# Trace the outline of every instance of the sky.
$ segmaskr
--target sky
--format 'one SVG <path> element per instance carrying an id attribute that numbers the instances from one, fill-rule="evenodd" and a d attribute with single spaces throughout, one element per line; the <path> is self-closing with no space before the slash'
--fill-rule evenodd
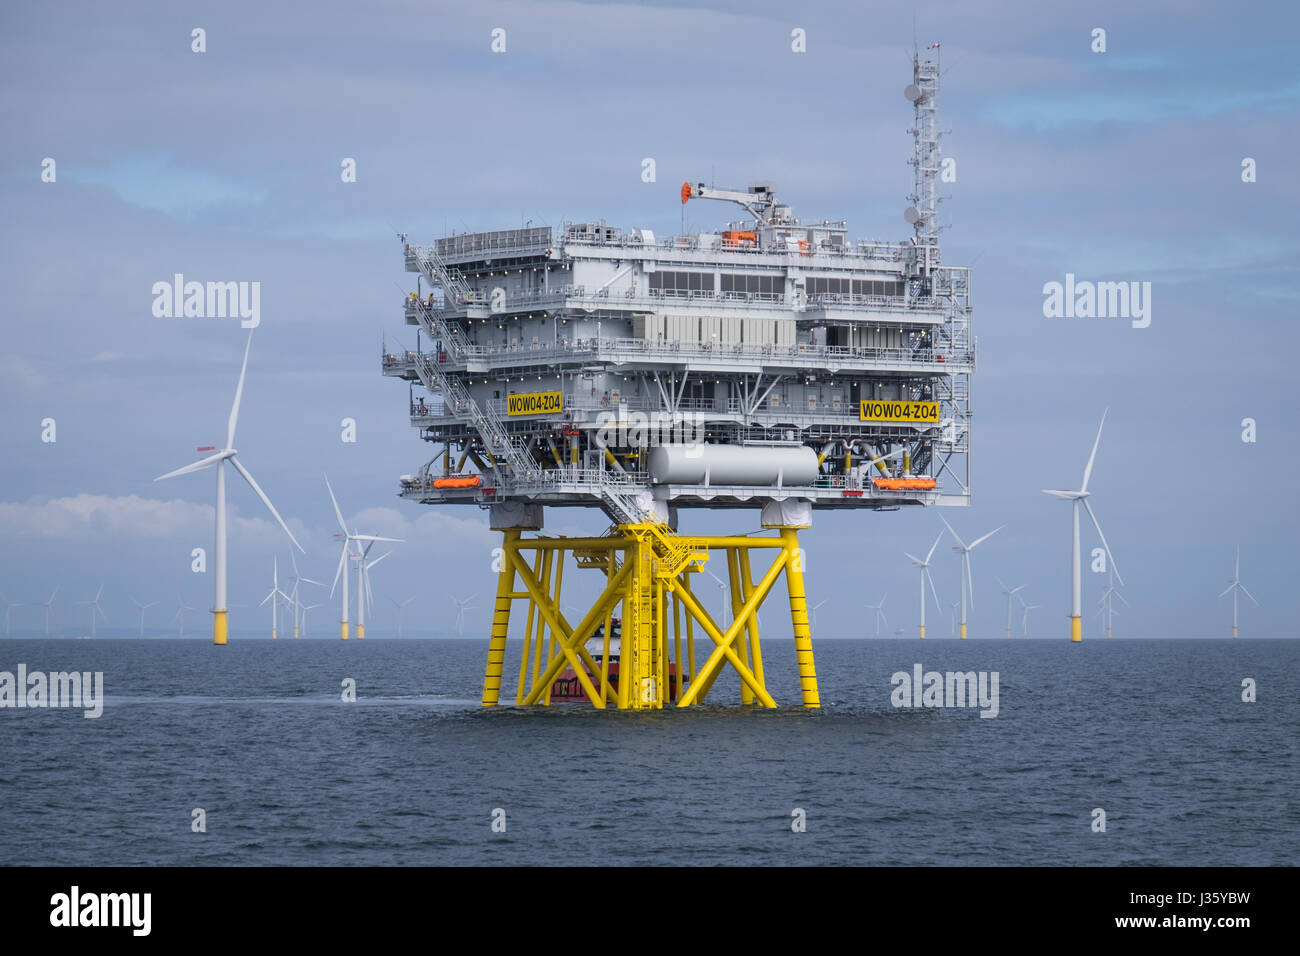
<path id="1" fill-rule="evenodd" d="M 66 637 L 88 631 L 88 601 L 103 584 L 104 633 L 133 633 L 144 601 L 150 633 L 167 633 L 178 602 L 210 608 L 212 575 L 191 572 L 192 548 L 212 549 L 213 472 L 153 482 L 222 439 L 247 335 L 237 319 L 155 317 L 152 286 L 179 273 L 198 281 L 259 281 L 262 295 L 235 446 L 303 545 L 302 574 L 329 582 L 339 555 L 325 473 L 351 526 L 405 539 L 373 574 L 375 637 L 394 631 L 394 602 L 416 597 L 404 613 L 406 635 L 452 636 L 455 596 L 474 597 L 465 632 L 485 640 L 494 578 L 487 515 L 473 508 L 433 508 L 397 499 L 397 479 L 431 457 L 406 419 L 406 385 L 380 375 L 380 348 L 414 346 L 399 300 L 413 287 L 397 237 L 598 219 L 663 234 L 718 229 L 730 213 L 715 204 L 679 204 L 683 179 L 737 187 L 769 178 L 802 218 L 847 218 L 852 238 L 905 239 L 912 109 L 904 97 L 913 46 L 941 42 L 940 127 L 958 179 L 942 185 L 943 261 L 974 268 L 973 506 L 941 512 L 966 540 L 1004 526 L 973 553 L 972 638 L 1001 638 L 1006 611 L 998 580 L 1024 588 L 1034 638 L 1068 637 L 1070 508 L 1039 489 L 1077 487 L 1103 412 L 1109 409 L 1089 491 L 1125 584 L 1115 637 L 1227 637 L 1232 617 L 1225 589 L 1239 545 L 1242 579 L 1261 606 L 1242 600 L 1243 637 L 1291 637 L 1297 515 L 1284 489 L 1300 463 L 1291 359 L 1300 351 L 1297 307 L 1300 14 L 1288 3 L 1125 2 L 865 4 L 514 2 L 8 4 L 0 14 L 0 329 L 0 589 L 15 635 L 39 634 L 42 602 L 57 585 L 52 627 Z M 919 577 L 902 552 L 925 553 L 943 527 L 934 508 L 818 515 L 803 537 L 819 638 L 874 636 L 871 604 L 886 596 L 887 632 L 916 633 Z M 274 560 L 284 587 L 290 545 L 255 495 L 231 474 L 230 602 L 256 606 L 270 587 Z M 1043 286 L 1070 273 L 1081 280 L 1151 282 L 1151 320 L 1045 318 Z M 682 531 L 718 534 L 758 529 L 758 512 L 683 512 Z M 548 533 L 595 534 L 607 524 L 598 511 L 548 511 Z M 957 598 L 958 558 L 943 540 L 933 566 L 943 608 Z M 335 635 L 338 600 L 313 592 L 312 636 Z M 232 607 L 233 636 L 269 631 L 269 611 Z M 1085 574 L 1085 636 L 1098 635 L 1093 613 L 1105 576 Z M 930 634 L 947 634 L 948 619 L 929 607 Z M 187 615 L 187 632 L 211 628 L 203 611 Z M 574 603 L 598 585 L 575 574 Z M 357 182 L 341 182 L 343 159 L 356 160 Z M 356 420 L 356 442 L 342 442 L 342 419 Z M 656 181 L 642 182 L 642 159 L 655 159 Z M 769 635 L 789 636 L 773 607 Z M 493 30 L 505 30 L 505 52 L 492 52 Z M 1255 420 L 1256 441 L 1242 441 L 1245 418 Z M 1084 557 L 1099 542 L 1085 526 Z"/>

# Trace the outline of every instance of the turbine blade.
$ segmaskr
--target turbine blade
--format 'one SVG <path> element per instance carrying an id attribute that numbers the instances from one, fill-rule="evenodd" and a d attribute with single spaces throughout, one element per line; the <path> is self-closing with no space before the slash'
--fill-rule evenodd
<path id="1" fill-rule="evenodd" d="M 400 539 L 382 536 L 359 534 L 354 534 L 351 536 L 354 540 L 374 542 L 380 541 L 397 543 L 401 543 L 405 539 Z"/>
<path id="2" fill-rule="evenodd" d="M 973 581 L 969 554 L 965 554 L 965 568 L 967 581 L 968 595 L 968 601 L 971 609 L 973 609 Z"/>
<path id="3" fill-rule="evenodd" d="M 334 580 L 331 586 L 330 593 L 330 597 L 333 597 L 336 588 L 341 574 L 344 572 L 348 552 L 347 543 L 347 539 L 345 539 L 340 555 L 339 563 Z"/>
<path id="4" fill-rule="evenodd" d="M 1080 491 L 1086 494 L 1088 486 L 1105 420 L 1108 409 L 1106 409 L 1103 414 L 1093 448 L 1084 472 Z"/>
<path id="5" fill-rule="evenodd" d="M 185 474 L 205 469 L 214 465 L 220 460 L 225 457 L 225 452 L 220 452 L 183 467 L 157 477 L 153 481 L 159 481 Z"/>
<path id="6" fill-rule="evenodd" d="M 1124 583 L 1120 572 L 1114 560 L 1113 556 L 1095 515 L 1086 497 L 1083 503 L 1096 529 L 1105 549 L 1110 562 L 1110 566 L 1121 585 Z"/>
<path id="7" fill-rule="evenodd" d="M 390 551 L 391 552 L 386 552 L 378 558 L 366 565 L 367 571 L 375 566 L 379 563 L 385 558 L 394 553 Z"/>
<path id="8" fill-rule="evenodd" d="M 1006 526 L 1002 525 L 987 534 L 972 542 L 967 550 L 972 550 L 981 543 L 991 537 Z"/>
<path id="9" fill-rule="evenodd" d="M 960 538 L 952 528 L 950 524 L 940 515 L 941 520 L 958 543 L 963 549 L 966 549 L 966 545 Z"/>
<path id="10" fill-rule="evenodd" d="M 305 554 L 305 551 L 290 531 L 278 512 L 247 469 L 241 464 L 235 456 L 231 456 L 229 460 L 232 466 L 242 475 L 272 514 L 295 546 Z"/>
<path id="11" fill-rule="evenodd" d="M 912 560 L 915 564 L 920 565 L 926 564 L 920 559 L 908 552 L 904 552 L 905 556 Z"/>
<path id="12" fill-rule="evenodd" d="M 1122 595 L 1117 592 L 1113 595 L 1117 598 L 1127 606 L 1130 604 Z"/>
<path id="13" fill-rule="evenodd" d="M 1233 590 L 1236 584 L 1235 582 L 1217 596 L 1221 598 L 1225 596 Z"/>
<path id="14" fill-rule="evenodd" d="M 936 592 L 932 577 L 927 567 L 923 573 L 924 573 L 929 584 L 932 595 L 935 603 L 936 609 L 941 610 L 941 605 Z"/>
<path id="15" fill-rule="evenodd" d="M 1242 591 L 1258 606 L 1260 606 L 1259 603 L 1253 596 L 1245 587 L 1244 585 L 1240 585 Z"/>
<path id="16" fill-rule="evenodd" d="M 227 438 L 225 448 L 229 449 L 234 447 L 234 439 L 245 378 L 249 354 L 251 347 L 252 331 L 251 328 L 247 341 L 240 375 L 234 400 L 232 405 L 228 423 Z"/>
<path id="17" fill-rule="evenodd" d="M 1080 496 L 1078 493 L 1066 490 L 1055 490 L 1041 489 L 1042 493 L 1048 494 L 1063 500 L 1071 500 Z"/>
<path id="18" fill-rule="evenodd" d="M 927 555 L 925 563 L 928 564 L 935 550 L 942 539 L 943 535 L 941 532 Z"/>
<path id="19" fill-rule="evenodd" d="M 348 533 L 342 514 L 326 474 L 325 479 L 338 522 L 341 529 L 346 537 Z"/>

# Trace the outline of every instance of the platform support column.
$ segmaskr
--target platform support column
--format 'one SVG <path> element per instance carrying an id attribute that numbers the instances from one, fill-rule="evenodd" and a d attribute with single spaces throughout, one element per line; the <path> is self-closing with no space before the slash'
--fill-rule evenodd
<path id="1" fill-rule="evenodd" d="M 482 706 L 494 706 L 498 704 L 515 575 L 513 551 L 521 533 L 519 529 L 506 529 L 504 533 L 503 548 L 492 625 L 482 701 Z"/>
<path id="2" fill-rule="evenodd" d="M 780 529 L 787 556 L 786 575 L 803 704 L 809 708 L 820 707 L 818 685 L 816 675 L 804 584 L 801 552 L 798 545 L 797 529 L 788 527 Z"/>

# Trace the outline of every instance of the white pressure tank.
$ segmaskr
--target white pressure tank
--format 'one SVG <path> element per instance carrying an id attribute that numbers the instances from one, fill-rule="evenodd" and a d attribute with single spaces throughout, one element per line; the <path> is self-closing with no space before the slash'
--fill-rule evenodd
<path id="1" fill-rule="evenodd" d="M 745 446 L 714 444 L 658 445 L 650 451 L 647 468 L 652 482 L 664 484 L 729 485 L 774 487 L 809 486 L 815 482 L 818 474 L 817 454 L 807 446 Z"/>

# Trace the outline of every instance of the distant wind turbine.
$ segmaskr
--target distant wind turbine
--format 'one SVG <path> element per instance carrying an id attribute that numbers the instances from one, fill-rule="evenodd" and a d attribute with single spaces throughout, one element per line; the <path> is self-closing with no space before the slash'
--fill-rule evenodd
<path id="1" fill-rule="evenodd" d="M 961 621 L 960 638 L 964 640 L 967 636 L 967 603 L 973 608 L 973 583 L 970 565 L 970 552 L 981 543 L 994 535 L 1006 525 L 1001 526 L 973 541 L 970 545 L 966 545 L 946 521 L 940 516 L 947 529 L 958 543 L 959 547 L 953 549 L 960 553 L 961 563 Z"/>
<path id="2" fill-rule="evenodd" d="M 1019 597 L 1023 608 L 1022 631 L 1022 635 L 1027 638 L 1028 636 L 1028 627 L 1029 611 L 1041 607 L 1037 604 L 1031 605 L 1025 603 L 1023 597 Z"/>
<path id="3" fill-rule="evenodd" d="M 903 552 L 920 570 L 920 640 L 925 638 L 925 596 L 927 580 L 937 609 L 941 611 L 941 607 L 934 586 L 930 569 L 930 561 L 939 543 L 942 539 L 943 533 L 941 532 L 923 560 L 907 552 Z"/>
<path id="4" fill-rule="evenodd" d="M 266 598 L 260 603 L 259 607 L 266 605 L 269 601 L 271 605 L 271 640 L 277 640 L 278 610 L 279 603 L 277 597 L 289 600 L 289 596 L 278 587 L 278 558 L 273 558 L 273 583 Z"/>
<path id="5" fill-rule="evenodd" d="M 60 587 L 56 586 L 51 593 L 50 597 L 44 601 L 39 603 L 44 609 L 44 636 L 48 638 L 50 633 L 50 619 L 53 603 Z"/>
<path id="6" fill-rule="evenodd" d="M 358 626 L 357 633 L 358 639 L 364 639 L 365 617 L 367 610 L 373 611 L 373 596 L 370 584 L 369 571 L 377 564 L 393 552 L 389 551 L 372 561 L 366 561 L 374 542 L 370 541 L 358 557 Z"/>
<path id="7" fill-rule="evenodd" d="M 1082 583 L 1079 504 L 1086 509 L 1096 529 L 1107 556 L 1108 566 L 1114 568 L 1115 562 L 1098 521 L 1087 499 L 1090 494 L 1087 490 L 1106 416 L 1104 411 L 1091 454 L 1086 464 L 1080 491 L 1043 489 L 1043 493 L 1072 502 L 1073 519 L 1072 524 L 1072 566 L 1071 642 L 1082 642 Z M 1122 578 L 1115 567 L 1116 578 L 1123 584 Z"/>
<path id="8" fill-rule="evenodd" d="M 397 631 L 399 639 L 403 637 L 403 621 L 402 610 L 416 599 L 417 596 L 411 596 L 404 601 L 399 602 L 390 597 L 389 600 L 396 607 L 397 621 Z"/>
<path id="9" fill-rule="evenodd" d="M 888 594 L 884 595 L 879 603 L 874 605 L 869 604 L 863 605 L 868 609 L 875 610 L 875 637 L 879 640 L 882 621 L 887 626 L 888 622 L 883 611 L 883 606 Z"/>
<path id="10" fill-rule="evenodd" d="M 323 605 L 317 604 L 303 606 L 301 610 L 302 632 L 304 637 L 307 635 L 307 612 Z"/>
<path id="11" fill-rule="evenodd" d="M 11 609 L 25 606 L 24 604 L 16 602 L 10 602 L 4 599 L 4 620 L 5 634 L 6 638 L 10 637 L 10 615 Z"/>
<path id="12" fill-rule="evenodd" d="M 140 615 L 139 634 L 142 638 L 144 635 L 144 611 L 155 606 L 159 602 L 151 602 L 146 604 L 142 604 L 133 597 L 131 599 L 139 611 Z"/>
<path id="13" fill-rule="evenodd" d="M 184 604 L 183 599 L 178 591 L 177 598 L 177 609 L 176 614 L 172 617 L 172 622 L 179 622 L 179 637 L 184 637 L 184 611 L 198 611 L 198 609 Z"/>
<path id="14" fill-rule="evenodd" d="M 1104 619 L 1107 639 L 1112 638 L 1112 618 L 1120 613 L 1113 608 L 1113 601 L 1116 597 L 1127 606 L 1128 602 L 1118 591 L 1114 584 L 1114 571 L 1111 567 L 1108 586 L 1104 590 L 1100 598 L 1099 603 Z"/>
<path id="15" fill-rule="evenodd" d="M 158 481 L 216 466 L 216 506 L 215 513 L 213 637 L 215 645 L 227 644 L 227 547 L 225 466 L 228 462 L 246 481 L 272 514 L 294 545 L 304 552 L 271 502 L 250 473 L 237 458 L 234 443 L 240 405 L 251 345 L 252 334 L 250 330 L 235 396 L 230 412 L 224 449 L 189 465 L 160 476 L 153 480 Z M 199 451 L 213 451 L 212 447 L 202 447 Z"/>
<path id="16" fill-rule="evenodd" d="M 342 535 L 335 535 L 342 538 L 342 546 L 339 563 L 330 593 L 331 598 L 335 589 L 342 579 L 341 636 L 342 640 L 348 640 L 350 624 L 349 613 L 349 570 L 347 566 L 349 559 L 353 557 L 352 545 L 355 541 L 360 554 L 360 541 L 370 541 L 400 542 L 400 539 L 378 536 L 349 532 L 327 476 L 324 477 Z M 363 629 L 364 625 L 359 623 L 358 638 L 364 637 Z M 364 599 L 363 593 L 358 593 L 358 604 Z M 364 612 L 362 612 L 358 621 L 364 621 Z"/>
<path id="17" fill-rule="evenodd" d="M 1244 593 L 1258 607 L 1259 603 L 1240 581 L 1240 549 L 1238 545 L 1237 551 L 1234 576 L 1231 580 L 1228 588 L 1218 596 L 1221 598 L 1229 593 L 1233 594 L 1233 621 L 1232 636 L 1234 640 L 1238 638 L 1238 604 L 1237 591 Z"/>
<path id="18" fill-rule="evenodd" d="M 100 600 L 103 590 L 102 583 L 94 599 L 89 601 L 82 601 L 76 602 L 80 605 L 86 605 L 90 607 L 91 611 L 91 637 L 97 636 L 96 631 L 96 620 L 97 616 L 103 618 L 107 624 L 107 619 L 100 604 Z"/>
<path id="19" fill-rule="evenodd" d="M 473 609 L 471 602 L 477 596 L 476 594 L 462 600 L 450 595 L 457 608 L 456 625 L 457 637 L 463 637 L 464 616 L 466 610 Z"/>
<path id="20" fill-rule="evenodd" d="M 305 583 L 317 586 L 324 587 L 323 583 L 301 576 L 296 563 L 296 556 L 290 551 L 293 571 L 293 584 L 291 598 L 294 615 L 294 640 L 299 638 L 303 607 L 298 596 L 300 584 Z"/>
<path id="21" fill-rule="evenodd" d="M 1007 613 L 1005 635 L 1008 640 L 1012 635 L 1012 597 L 1024 588 L 1024 585 L 1014 588 L 1010 588 L 998 578 L 998 582 L 1002 589 L 1002 593 L 1007 597 Z"/>

